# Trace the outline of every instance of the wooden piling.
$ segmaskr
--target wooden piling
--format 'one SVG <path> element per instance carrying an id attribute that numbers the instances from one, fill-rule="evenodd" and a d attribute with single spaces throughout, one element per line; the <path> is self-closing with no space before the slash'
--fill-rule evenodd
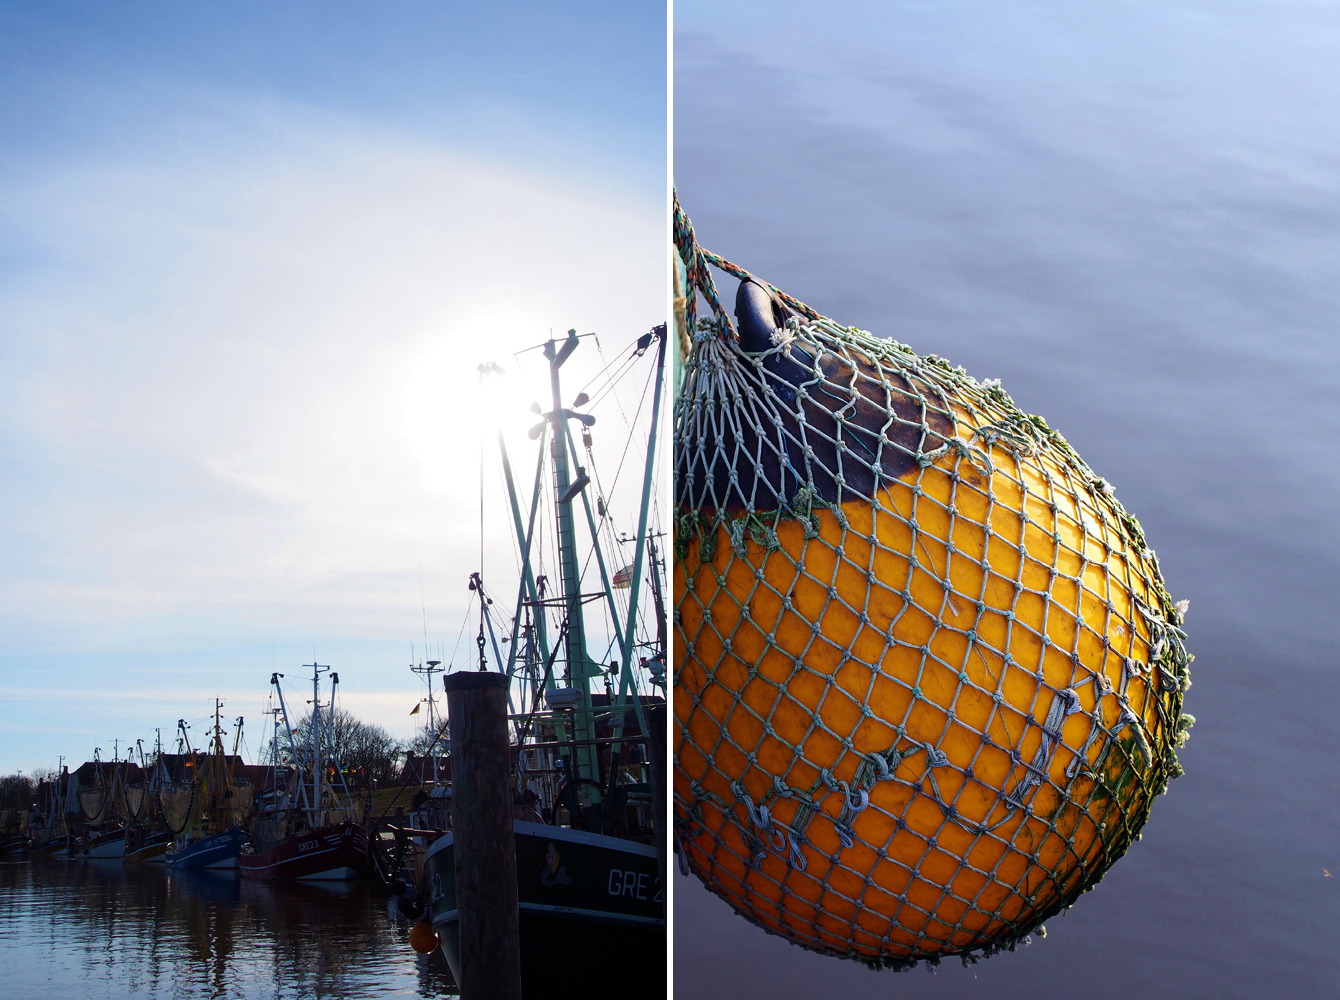
<path id="1" fill-rule="evenodd" d="M 459 932 L 462 1000 L 521 1000 L 518 901 L 509 738 L 507 724 L 507 676 L 498 673 L 471 671 L 445 675 L 444 686 L 447 694 L 452 764 L 452 830 Z"/>
<path id="2" fill-rule="evenodd" d="M 649 732 L 649 759 L 651 763 L 654 831 L 662 898 L 669 899 L 668 872 L 669 828 L 668 818 L 667 761 L 667 706 L 662 704 L 649 707 L 647 713 Z"/>

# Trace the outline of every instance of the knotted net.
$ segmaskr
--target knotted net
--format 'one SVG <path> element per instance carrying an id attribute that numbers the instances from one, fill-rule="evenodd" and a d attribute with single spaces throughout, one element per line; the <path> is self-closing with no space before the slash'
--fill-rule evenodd
<path id="1" fill-rule="evenodd" d="M 110 797 L 102 787 L 78 790 L 78 798 L 83 818 L 92 826 L 97 826 L 104 822 L 109 813 Z"/>
<path id="2" fill-rule="evenodd" d="M 198 785 L 193 782 L 165 782 L 159 788 L 158 795 L 163 816 L 169 831 L 175 836 L 179 835 L 198 819 L 200 798 L 198 792 Z"/>
<path id="3" fill-rule="evenodd" d="M 231 790 L 232 794 L 228 802 L 231 825 L 240 828 L 245 828 L 251 815 L 254 798 L 254 784 L 250 779 L 240 778 L 234 778 L 231 782 Z"/>
<path id="4" fill-rule="evenodd" d="M 1043 419 L 1022 413 L 996 381 L 979 382 L 941 359 L 836 323 L 700 247 L 675 200 L 675 239 L 688 276 L 683 320 L 692 340 L 675 409 L 676 845 L 683 864 L 753 923 L 812 949 L 897 969 L 958 954 L 966 963 L 1017 943 L 1095 884 L 1138 836 L 1154 799 L 1181 770 L 1175 755 L 1194 720 L 1181 710 L 1190 664 L 1181 627 L 1186 604 L 1171 601 L 1140 527 L 1101 479 Z M 743 279 L 741 315 L 763 316 L 765 336 L 748 346 L 721 306 L 708 264 Z M 712 315 L 695 316 L 699 293 Z"/>
<path id="5" fill-rule="evenodd" d="M 146 806 L 150 800 L 144 782 L 133 782 L 124 785 L 124 804 L 127 817 L 133 823 L 140 823 L 147 818 Z"/>

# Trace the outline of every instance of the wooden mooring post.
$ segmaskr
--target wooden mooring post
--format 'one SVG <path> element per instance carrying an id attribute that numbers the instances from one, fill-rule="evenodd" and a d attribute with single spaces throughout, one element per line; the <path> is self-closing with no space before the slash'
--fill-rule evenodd
<path id="1" fill-rule="evenodd" d="M 462 1000 L 521 1000 L 518 899 L 507 708 L 507 677 L 499 673 L 470 671 L 445 675 L 444 686 L 447 694 L 452 764 L 452 827 L 459 933 Z"/>
<path id="2" fill-rule="evenodd" d="M 649 758 L 651 763 L 653 806 L 653 821 L 655 833 L 658 865 L 662 898 L 669 899 L 668 875 L 669 871 L 668 861 L 669 839 L 667 779 L 667 706 L 662 704 L 649 707 L 647 714 L 649 733 Z"/>

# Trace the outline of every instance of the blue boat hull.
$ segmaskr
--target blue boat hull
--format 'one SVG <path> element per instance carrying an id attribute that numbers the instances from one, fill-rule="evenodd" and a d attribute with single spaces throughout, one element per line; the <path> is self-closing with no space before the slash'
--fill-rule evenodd
<path id="1" fill-rule="evenodd" d="M 222 833 L 196 841 L 177 851 L 169 849 L 165 856 L 167 867 L 176 869 L 236 868 L 242 846 L 249 841 L 247 835 L 235 827 Z"/>

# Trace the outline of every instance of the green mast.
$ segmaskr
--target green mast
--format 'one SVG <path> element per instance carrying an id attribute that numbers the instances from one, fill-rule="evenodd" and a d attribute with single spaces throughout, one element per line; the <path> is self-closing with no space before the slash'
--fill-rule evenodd
<path id="1" fill-rule="evenodd" d="M 600 801 L 598 760 L 593 742 L 595 735 L 588 679 L 596 672 L 587 652 L 580 589 L 581 578 L 576 549 L 572 502 L 590 481 L 584 470 L 578 465 L 578 479 L 571 480 L 568 460 L 566 422 L 575 418 L 588 426 L 594 423 L 595 417 L 563 409 L 559 370 L 580 343 L 576 330 L 570 330 L 561 346 L 552 339 L 545 344 L 544 355 L 549 362 L 553 410 L 546 417 L 551 423 L 550 450 L 555 492 L 557 540 L 559 552 L 560 587 L 567 625 L 565 640 L 565 684 L 581 692 L 581 699 L 573 714 L 573 738 L 579 745 L 574 748 L 574 776 L 580 780 L 580 795 L 585 804 L 595 804 Z"/>

